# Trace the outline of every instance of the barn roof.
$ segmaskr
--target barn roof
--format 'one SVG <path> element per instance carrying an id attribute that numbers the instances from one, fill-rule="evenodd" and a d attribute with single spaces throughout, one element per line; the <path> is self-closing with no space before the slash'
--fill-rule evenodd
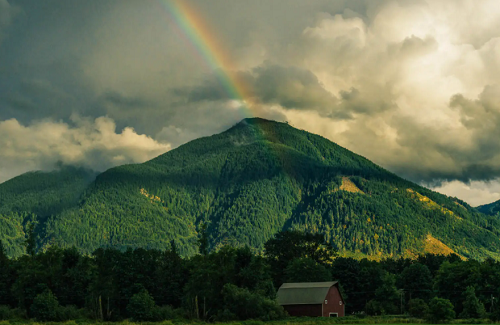
<path id="1" fill-rule="evenodd" d="M 327 294 L 329 289 L 334 285 L 338 283 L 336 280 L 331 282 L 320 282 L 298 283 L 284 283 L 279 289 L 277 295 L 277 300 L 280 305 L 312 304 L 322 304 Z"/>

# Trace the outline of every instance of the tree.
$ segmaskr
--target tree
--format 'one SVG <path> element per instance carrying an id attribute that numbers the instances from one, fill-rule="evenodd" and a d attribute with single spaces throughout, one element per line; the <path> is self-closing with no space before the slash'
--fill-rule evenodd
<path id="1" fill-rule="evenodd" d="M 291 261 L 287 267 L 285 271 L 285 278 L 287 282 L 316 282 L 331 281 L 331 273 L 326 267 L 322 265 L 310 258 L 299 258 Z"/>
<path id="2" fill-rule="evenodd" d="M 0 241 L 0 305 L 7 305 L 12 303 L 11 294 L 11 288 L 13 283 L 14 277 L 12 266 L 12 264 L 8 258 L 5 249 L 1 240 Z"/>
<path id="3" fill-rule="evenodd" d="M 55 321 L 57 317 L 57 310 L 59 306 L 59 303 L 57 299 L 50 290 L 46 289 L 43 293 L 36 296 L 30 308 L 31 313 L 37 320 L 42 321 Z"/>
<path id="4" fill-rule="evenodd" d="M 428 320 L 435 322 L 444 321 L 448 321 L 455 318 L 455 313 L 453 305 L 448 299 L 446 299 L 435 297 L 430 301 L 429 306 Z"/>
<path id="5" fill-rule="evenodd" d="M 463 305 L 463 310 L 458 317 L 463 318 L 480 318 L 484 317 L 485 313 L 485 309 L 483 304 L 479 300 L 476 296 L 474 287 L 468 286 L 463 293 L 464 300 Z"/>
<path id="6" fill-rule="evenodd" d="M 383 313 L 396 314 L 399 310 L 398 306 L 400 302 L 400 295 L 395 285 L 396 279 L 394 275 L 387 272 L 382 276 L 382 280 L 380 284 L 375 293 L 376 299 L 380 305 L 381 309 Z"/>
<path id="7" fill-rule="evenodd" d="M 35 229 L 35 225 L 32 221 L 29 226 L 27 230 L 25 245 L 26 247 L 26 251 L 28 255 L 33 256 L 36 254 L 36 238 Z"/>
<path id="8" fill-rule="evenodd" d="M 362 310 L 366 303 L 365 299 L 365 295 L 360 288 L 360 268 L 359 261 L 353 258 L 338 257 L 334 261 L 331 269 L 332 271 L 332 280 L 338 280 L 339 282 L 345 290 L 343 297 L 346 302 L 345 309 L 346 307 L 346 314 L 349 314 L 353 312 L 358 312 Z"/>
<path id="9" fill-rule="evenodd" d="M 224 311 L 219 315 L 220 320 L 228 320 L 235 319 L 244 320 L 249 319 L 272 320 L 282 318 L 285 316 L 285 312 L 282 307 L 277 304 L 276 301 L 266 298 L 257 293 L 253 293 L 244 288 L 239 288 L 232 284 L 226 284 L 223 288 L 222 293 L 224 301 Z"/>
<path id="10" fill-rule="evenodd" d="M 418 318 L 425 318 L 429 312 L 429 308 L 427 304 L 426 304 L 424 300 L 417 298 L 409 301 L 408 305 L 408 309 L 410 316 Z"/>
<path id="11" fill-rule="evenodd" d="M 177 308 L 180 307 L 181 303 L 184 286 L 187 280 L 187 271 L 185 265 L 185 263 L 179 254 L 175 243 L 172 239 L 171 244 L 171 249 L 164 252 L 157 271 L 157 277 L 159 280 L 159 294 L 157 297 L 158 305 L 170 305 Z"/>
<path id="12" fill-rule="evenodd" d="M 152 321 L 154 318 L 156 305 L 154 300 L 147 290 L 143 289 L 138 293 L 132 296 L 127 306 L 127 312 L 131 318 L 137 321 Z"/>
<path id="13" fill-rule="evenodd" d="M 198 240 L 199 250 L 200 254 L 205 256 L 208 255 L 209 247 L 208 232 L 206 223 L 204 223 L 201 227 L 200 232 L 200 236 Z"/>
<path id="14" fill-rule="evenodd" d="M 274 284 L 278 287 L 284 282 L 284 271 L 290 262 L 295 259 L 307 257 L 323 265 L 327 265 L 331 264 L 334 258 L 338 255 L 336 250 L 326 241 L 323 234 L 316 234 L 292 230 L 277 233 L 274 237 L 268 240 L 265 244 L 265 254 L 270 264 L 274 279 Z"/>
<path id="15" fill-rule="evenodd" d="M 401 274 L 400 278 L 401 280 L 401 284 L 404 290 L 409 293 L 410 300 L 412 299 L 419 298 L 425 300 L 431 299 L 432 291 L 432 275 L 428 267 L 419 263 L 415 263 L 405 268 Z"/>
<path id="16" fill-rule="evenodd" d="M 473 260 L 467 260 L 469 261 L 449 263 L 448 261 L 443 262 L 438 271 L 434 280 L 434 287 L 437 291 L 438 296 L 449 299 L 455 307 L 456 312 L 460 311 L 463 300 L 460 294 L 456 292 L 463 292 L 464 288 L 471 285 L 475 286 L 481 281 L 480 262 Z"/>

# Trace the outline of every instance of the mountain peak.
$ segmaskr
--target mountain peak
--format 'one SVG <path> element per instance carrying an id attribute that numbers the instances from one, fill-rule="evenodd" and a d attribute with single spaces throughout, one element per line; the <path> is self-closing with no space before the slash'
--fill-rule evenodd
<path id="1" fill-rule="evenodd" d="M 100 247 L 115 247 L 121 249 L 132 247 L 167 248 L 172 239 L 176 240 L 183 255 L 196 254 L 200 227 L 206 224 L 211 248 L 216 249 L 224 244 L 248 245 L 260 251 L 268 239 L 281 230 L 300 229 L 324 234 L 326 240 L 344 254 L 362 257 L 412 256 L 429 251 L 428 239 L 437 244 L 431 247 L 447 248 L 443 253 L 452 251 L 466 257 L 483 258 L 489 256 L 500 259 L 500 221 L 498 217 L 488 217 L 465 205 L 400 178 L 358 155 L 320 136 L 295 128 L 285 123 L 255 117 L 243 119 L 226 132 L 194 140 L 145 163 L 120 166 L 101 173 L 91 185 L 84 184 L 72 193 L 67 187 L 77 187 L 70 181 L 65 188 L 54 178 L 54 189 L 47 189 L 45 182 L 26 175 L 23 182 L 34 192 L 44 190 L 46 195 L 33 196 L 29 191 L 19 192 L 20 186 L 14 186 L 6 197 L 8 183 L 0 185 L 0 197 L 15 204 L 0 211 L 0 239 L 6 239 L 10 254 L 22 254 L 24 235 L 23 226 L 35 213 L 40 225 L 40 246 L 54 239 L 66 246 L 74 246 L 88 253 Z M 61 204 L 40 211 L 40 202 L 58 203 L 62 192 L 71 196 Z"/>
<path id="2" fill-rule="evenodd" d="M 281 122 L 273 120 L 270 120 L 259 117 L 252 117 L 250 118 L 244 118 L 233 127 L 256 126 L 262 127 L 263 126 L 276 126 L 288 124 L 285 122 Z M 232 128 L 228 130 L 228 131 L 232 129 Z"/>

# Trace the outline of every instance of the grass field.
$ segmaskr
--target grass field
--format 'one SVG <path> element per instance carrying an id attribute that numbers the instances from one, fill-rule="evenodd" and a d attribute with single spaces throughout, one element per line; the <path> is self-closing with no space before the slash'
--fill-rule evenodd
<path id="1" fill-rule="evenodd" d="M 363 318 L 350 316 L 352 317 L 334 318 L 290 318 L 278 321 L 271 321 L 267 322 L 250 320 L 237 322 L 214 323 L 224 325 L 305 325 L 354 324 L 361 324 L 365 325 L 376 324 L 389 324 L 393 325 L 414 324 L 425 324 L 426 322 L 420 319 L 399 317 L 367 317 Z M 119 322 L 99 322 L 87 320 L 88 319 L 63 322 L 58 322 L 44 323 L 31 320 L 26 320 L 10 320 L 0 321 L 0 325 L 22 325 L 27 324 L 31 325 L 44 324 L 71 325 L 91 325 L 95 324 L 104 325 L 144 325 L 148 324 L 155 325 L 174 325 L 189 324 L 193 325 L 212 324 L 198 321 L 182 320 L 175 320 L 159 322 L 135 322 L 126 320 Z M 474 324 L 492 324 L 493 322 L 488 319 L 475 319 L 471 320 L 461 319 L 450 321 L 449 324 L 459 324 L 463 325 Z"/>

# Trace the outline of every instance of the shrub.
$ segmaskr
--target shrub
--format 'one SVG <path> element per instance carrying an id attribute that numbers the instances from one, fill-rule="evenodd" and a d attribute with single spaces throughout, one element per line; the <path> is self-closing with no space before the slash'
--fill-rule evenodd
<path id="1" fill-rule="evenodd" d="M 0 320 L 8 320 L 12 318 L 12 310 L 9 306 L 1 305 L 0 306 Z"/>
<path id="2" fill-rule="evenodd" d="M 276 301 L 268 299 L 257 293 L 252 293 L 247 289 L 238 287 L 232 284 L 225 284 L 222 291 L 224 299 L 224 310 L 220 313 L 218 318 L 226 320 L 237 319 L 241 320 L 250 319 L 271 320 L 283 318 L 286 316 L 284 309 L 276 303 Z"/>
<path id="3" fill-rule="evenodd" d="M 429 308 L 425 301 L 417 298 L 418 299 L 413 299 L 409 301 L 408 305 L 408 309 L 410 316 L 418 318 L 425 318 L 429 312 Z"/>
<path id="4" fill-rule="evenodd" d="M 0 305 L 0 321 L 3 320 L 25 319 L 29 318 L 28 317 L 25 310 L 18 308 L 14 308 L 13 310 L 10 306 L 6 305 Z"/>
<path id="5" fill-rule="evenodd" d="M 86 316 L 85 310 L 79 309 L 76 306 L 70 305 L 68 306 L 60 306 L 57 310 L 57 320 L 60 321 L 67 321 L 79 319 L 87 317 Z"/>
<path id="6" fill-rule="evenodd" d="M 365 311 L 367 315 L 373 316 L 385 314 L 385 311 L 383 311 L 381 306 L 379 302 L 377 300 L 373 299 L 372 298 L 365 306 Z"/>
<path id="7" fill-rule="evenodd" d="M 53 321 L 57 320 L 57 313 L 59 306 L 58 300 L 48 288 L 42 293 L 37 295 L 34 300 L 30 308 L 31 313 L 37 320 L 44 321 Z"/>
<path id="8" fill-rule="evenodd" d="M 154 300 L 147 290 L 143 289 L 138 293 L 132 296 L 127 307 L 127 311 L 132 319 L 139 321 L 150 321 L 154 319 L 154 315 L 156 307 Z"/>
<path id="9" fill-rule="evenodd" d="M 436 297 L 431 300 L 429 304 L 429 308 L 428 319 L 433 322 L 446 321 L 450 320 L 455 318 L 455 313 L 454 308 L 452 304 L 448 299 L 444 299 Z"/>
<path id="10" fill-rule="evenodd" d="M 172 307 L 167 305 L 168 306 L 158 306 L 154 308 L 153 313 L 153 319 L 154 321 L 158 321 L 171 320 L 177 317 L 177 313 L 176 312 Z"/>

